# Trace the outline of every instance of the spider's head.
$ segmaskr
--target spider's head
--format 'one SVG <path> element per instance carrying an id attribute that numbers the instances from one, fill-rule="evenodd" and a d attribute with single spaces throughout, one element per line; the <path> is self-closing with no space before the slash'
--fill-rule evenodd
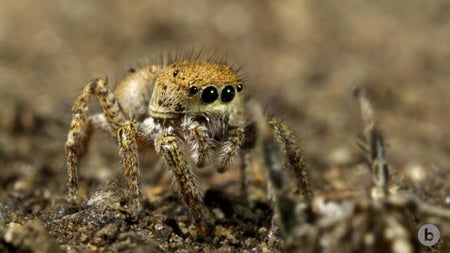
<path id="1" fill-rule="evenodd" d="M 201 61 L 190 61 L 186 60 L 173 63 L 165 68 L 161 73 L 156 80 L 149 106 L 149 112 L 151 117 L 168 119 L 178 117 L 187 114 L 206 114 L 210 113 L 219 114 L 229 114 L 235 107 L 239 105 L 241 98 L 241 92 L 243 87 L 236 73 L 227 65 Z"/>

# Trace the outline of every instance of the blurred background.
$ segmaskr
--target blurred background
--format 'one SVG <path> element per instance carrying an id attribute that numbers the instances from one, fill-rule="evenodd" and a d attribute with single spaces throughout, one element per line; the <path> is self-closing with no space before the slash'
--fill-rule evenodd
<path id="1" fill-rule="evenodd" d="M 226 56 L 228 63 L 242 68 L 248 79 L 247 87 L 267 110 L 289 124 L 300 139 L 308 158 L 313 176 L 319 180 L 315 185 L 320 189 L 320 172 L 331 167 L 342 167 L 362 158 L 354 142 L 362 127 L 358 105 L 351 95 L 351 86 L 358 85 L 366 89 L 376 111 L 377 118 L 388 142 L 388 160 L 397 168 L 412 168 L 427 171 L 450 167 L 450 99 L 450 2 L 446 0 L 427 1 L 415 0 L 380 1 L 338 0 L 314 1 L 289 0 L 283 1 L 108 1 L 30 0 L 14 1 L 0 0 L 0 160 L 2 166 L 18 160 L 47 165 L 51 168 L 58 169 L 63 177 L 64 143 L 71 117 L 70 107 L 83 86 L 94 78 L 108 76 L 112 84 L 123 76 L 127 69 L 172 52 L 202 49 L 205 53 Z M 112 161 L 117 162 L 117 148 L 110 140 L 108 145 L 93 144 L 102 158 L 92 166 L 106 166 Z M 38 141 L 28 142 L 30 134 L 40 135 Z"/>

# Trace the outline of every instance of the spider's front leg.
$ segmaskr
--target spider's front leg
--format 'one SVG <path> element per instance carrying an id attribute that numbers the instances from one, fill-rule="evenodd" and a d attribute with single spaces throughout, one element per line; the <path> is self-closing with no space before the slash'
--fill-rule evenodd
<path id="1" fill-rule="evenodd" d="M 118 141 L 120 148 L 120 152 L 122 163 L 123 168 L 125 173 L 129 188 L 131 191 L 133 202 L 135 208 L 135 213 L 139 213 L 143 210 L 142 201 L 142 196 L 140 190 L 139 180 L 140 176 L 139 164 L 138 153 L 138 149 L 135 138 L 138 134 L 135 123 L 131 121 L 127 121 L 122 127 L 120 127 L 117 134 Z"/>
<path id="2" fill-rule="evenodd" d="M 284 167 L 290 170 L 294 175 L 297 181 L 298 190 L 301 190 L 302 194 L 307 198 L 305 199 L 311 200 L 313 196 L 309 183 L 309 179 L 304 156 L 303 152 L 298 143 L 293 133 L 289 129 L 286 125 L 273 119 L 269 119 L 268 122 L 273 131 L 275 140 L 282 153 L 284 157 Z"/>
<path id="3" fill-rule="evenodd" d="M 168 166 L 173 173 L 175 177 L 180 194 L 188 207 L 193 219 L 193 221 L 199 235 L 204 235 L 207 231 L 209 224 L 211 221 L 211 217 L 208 211 L 202 203 L 202 195 L 196 182 L 195 177 L 179 143 L 179 137 L 165 131 L 155 137 L 155 146 L 156 152 L 162 156 L 167 163 Z"/>
<path id="4" fill-rule="evenodd" d="M 75 103 L 72 108 L 72 119 L 66 143 L 66 166 L 68 174 L 68 190 L 67 201 L 75 201 L 78 197 L 78 163 L 84 149 L 88 142 L 94 126 L 95 124 L 95 118 L 87 118 L 89 110 L 90 98 L 93 94 L 97 99 L 102 109 L 104 117 L 109 125 L 107 128 L 115 131 L 126 122 L 126 118 L 121 111 L 119 103 L 112 93 L 107 87 L 107 81 L 102 79 L 95 79 L 84 87 L 81 93 L 77 98 Z"/>

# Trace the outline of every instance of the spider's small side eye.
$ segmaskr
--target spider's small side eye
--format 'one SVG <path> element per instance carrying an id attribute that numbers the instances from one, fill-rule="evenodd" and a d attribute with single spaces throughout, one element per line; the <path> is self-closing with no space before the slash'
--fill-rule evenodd
<path id="1" fill-rule="evenodd" d="M 233 87 L 234 86 L 228 85 L 222 90 L 221 95 L 221 100 L 226 103 L 232 101 L 235 95 L 235 91 Z"/>
<path id="2" fill-rule="evenodd" d="M 205 88 L 202 93 L 201 98 L 201 100 L 205 103 L 211 103 L 215 101 L 218 97 L 218 92 L 216 88 L 212 86 L 208 86 L 210 87 Z"/>
<path id="3" fill-rule="evenodd" d="M 199 90 L 197 86 L 193 86 L 193 85 L 189 87 L 189 94 L 192 95 L 196 95 L 194 94 L 198 93 Z"/>
<path id="4" fill-rule="evenodd" d="M 242 84 L 238 84 L 237 89 L 235 89 L 239 92 L 242 91 L 243 87 L 243 85 Z"/>
<path id="5" fill-rule="evenodd" d="M 131 73 L 135 73 L 136 71 L 136 69 L 134 68 L 129 68 L 128 72 Z"/>
<path id="6" fill-rule="evenodd" d="M 180 70 L 174 70 L 173 75 L 173 77 L 176 77 L 178 75 L 179 71 Z"/>

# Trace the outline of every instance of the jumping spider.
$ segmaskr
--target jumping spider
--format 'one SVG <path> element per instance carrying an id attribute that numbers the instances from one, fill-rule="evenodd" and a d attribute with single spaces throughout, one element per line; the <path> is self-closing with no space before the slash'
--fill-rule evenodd
<path id="1" fill-rule="evenodd" d="M 209 164 L 214 166 L 219 173 L 226 172 L 237 158 L 241 159 L 243 173 L 247 170 L 247 161 L 253 150 L 261 146 L 266 157 L 281 156 L 279 168 L 285 168 L 295 175 L 297 186 L 308 200 L 312 196 L 305 166 L 304 158 L 295 138 L 285 125 L 271 118 L 267 119 L 255 101 L 247 94 L 242 80 L 230 66 L 209 60 L 192 59 L 175 61 L 165 66 L 150 65 L 137 69 L 133 69 L 119 82 L 113 93 L 107 86 L 108 80 L 96 79 L 86 85 L 77 98 L 72 109 L 72 120 L 66 143 L 66 163 L 68 175 L 68 201 L 76 201 L 78 193 L 78 163 L 88 145 L 93 129 L 100 129 L 117 138 L 123 167 L 132 196 L 134 208 L 139 213 L 143 208 L 139 182 L 138 151 L 152 146 L 175 177 L 178 190 L 190 212 L 195 226 L 200 233 L 204 233 L 211 221 L 209 211 L 203 206 L 202 196 L 193 173 L 193 167 L 203 167 Z M 91 95 L 96 97 L 102 110 L 100 114 L 89 116 L 89 102 Z M 265 143 L 274 144 L 267 148 L 263 147 Z"/>

